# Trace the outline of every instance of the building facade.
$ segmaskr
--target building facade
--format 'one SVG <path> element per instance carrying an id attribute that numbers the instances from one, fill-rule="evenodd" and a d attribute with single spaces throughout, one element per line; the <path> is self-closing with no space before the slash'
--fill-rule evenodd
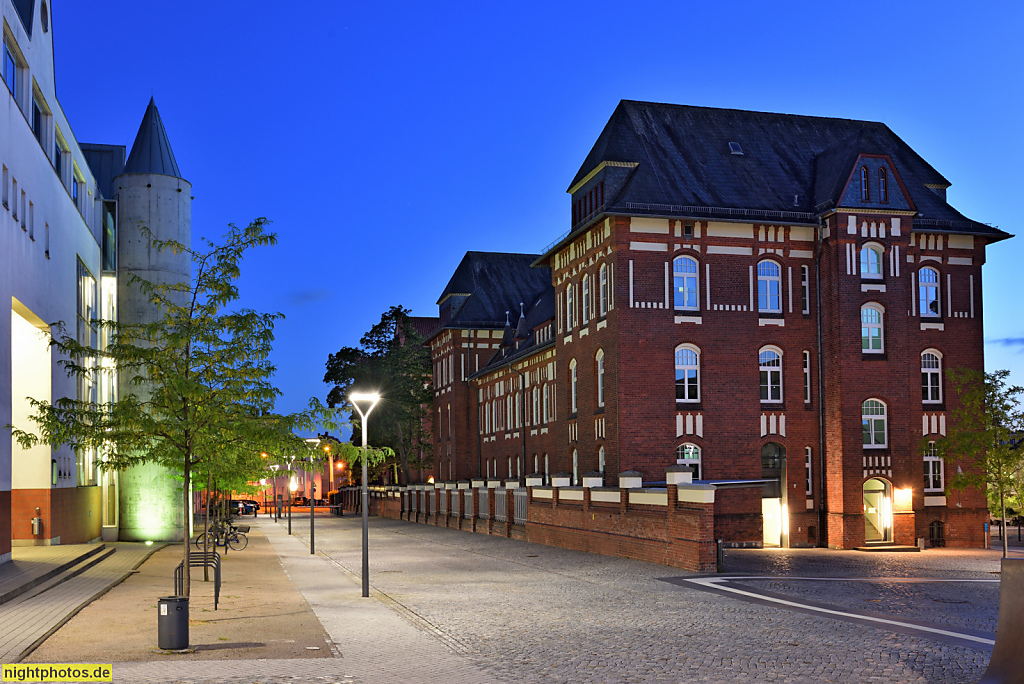
<path id="1" fill-rule="evenodd" d="M 103 344 L 96 319 L 121 320 L 143 320 L 149 313 L 126 289 L 128 271 L 151 277 L 153 267 L 140 244 L 139 225 L 147 225 L 160 237 L 189 241 L 191 188 L 180 177 L 155 105 L 151 102 L 128 160 L 124 146 L 83 144 L 76 139 L 55 94 L 51 13 L 47 0 L 3 0 L 3 87 L 0 91 L 0 165 L 2 169 L 0 220 L 0 298 L 10 303 L 10 314 L 0 317 L 0 424 L 30 429 L 28 397 L 52 402 L 62 397 L 106 401 L 118 395 L 116 369 L 97 366 L 86 380 L 68 378 L 48 343 L 52 323 L 62 321 L 84 344 Z M 97 539 L 180 539 L 180 515 L 169 517 L 169 481 L 163 474 L 153 477 L 140 494 L 131 473 L 126 476 L 129 491 L 119 491 L 120 475 L 101 469 L 102 454 L 39 446 L 25 451 L 8 436 L 0 441 L 0 562 L 10 559 L 12 546 L 79 543 Z M 188 278 L 188 259 L 167 268 Z M 150 522 L 144 532 L 135 521 L 141 517 Z"/>
<path id="2" fill-rule="evenodd" d="M 445 480 L 566 473 L 575 485 L 589 472 L 614 486 L 620 473 L 634 471 L 657 483 L 672 464 L 690 465 L 696 480 L 716 485 L 724 513 L 716 514 L 715 537 L 739 544 L 851 548 L 873 543 L 913 543 L 921 537 L 949 545 L 983 546 L 986 498 L 979 490 L 947 491 L 945 465 L 929 443 L 945 434 L 956 399 L 943 379 L 946 368 L 983 368 L 981 274 L 987 246 L 1010 236 L 1002 231 L 966 218 L 946 202 L 947 181 L 882 123 L 624 101 L 620 103 L 568 189 L 572 197 L 571 230 L 541 255 L 468 253 L 439 299 L 441 325 L 429 338 L 434 361 L 435 477 Z"/>

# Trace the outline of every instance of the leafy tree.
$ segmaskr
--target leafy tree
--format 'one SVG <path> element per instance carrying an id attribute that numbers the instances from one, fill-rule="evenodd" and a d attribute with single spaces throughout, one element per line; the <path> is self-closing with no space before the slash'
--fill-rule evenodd
<path id="1" fill-rule="evenodd" d="M 372 413 L 368 426 L 368 441 L 373 445 L 391 448 L 399 462 L 405 482 L 409 482 L 412 468 L 421 469 L 429 465 L 430 436 L 424 428 L 424 420 L 429 417 L 432 394 L 430 382 L 430 353 L 409 320 L 410 311 L 400 306 L 392 306 L 361 339 L 359 348 L 345 347 L 328 357 L 324 382 L 333 385 L 327 396 L 328 407 L 339 407 L 352 415 L 354 441 L 361 439 L 358 414 L 348 402 L 348 391 L 354 387 L 362 391 L 376 391 L 383 397 Z"/>
<path id="2" fill-rule="evenodd" d="M 1024 388 L 1008 384 L 1009 370 L 1002 370 L 986 373 L 971 369 L 950 369 L 947 374 L 959 399 L 959 406 L 951 412 L 951 423 L 947 437 L 939 441 L 937 445 L 948 464 L 958 466 L 949 486 L 956 489 L 975 487 L 987 490 L 997 502 L 1002 520 L 1006 521 L 1006 501 L 1017 492 L 1024 468 L 1024 449 L 1019 448 L 1024 432 L 1024 412 L 1020 404 Z M 1003 533 L 1003 558 L 1007 556 L 1007 538 Z"/>
<path id="3" fill-rule="evenodd" d="M 101 467 L 113 471 L 155 461 L 182 477 L 183 525 L 187 537 L 191 515 L 191 481 L 196 473 L 204 484 L 210 476 L 231 482 L 260 479 L 264 474 L 259 452 L 300 453 L 306 449 L 296 430 L 309 430 L 317 420 L 331 420 L 331 415 L 314 399 L 306 412 L 284 416 L 272 412 L 279 391 L 271 382 L 275 367 L 269 362 L 275 322 L 283 315 L 233 307 L 240 295 L 237 286 L 242 258 L 249 249 L 276 244 L 276 236 L 266 230 L 267 220 L 257 219 L 242 230 L 231 224 L 221 245 L 205 240 L 203 252 L 173 241 L 160 241 L 147 232 L 152 248 L 187 255 L 192 264 L 192 282 L 165 284 L 128 276 L 160 312 L 151 323 L 97 322 L 109 335 L 109 344 L 99 349 L 80 344 L 58 323 L 51 341 L 68 375 L 81 377 L 93 373 L 104 356 L 129 378 L 132 390 L 112 403 L 99 404 L 67 398 L 50 402 L 31 400 L 37 434 L 8 426 L 24 448 L 40 443 L 83 449 L 97 449 L 106 456 Z M 184 544 L 185 595 L 190 588 L 189 543 Z"/>

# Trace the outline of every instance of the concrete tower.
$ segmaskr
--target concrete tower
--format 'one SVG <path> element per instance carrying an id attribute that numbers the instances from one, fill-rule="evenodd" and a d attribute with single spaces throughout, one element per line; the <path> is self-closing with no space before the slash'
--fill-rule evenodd
<path id="1" fill-rule="evenodd" d="M 191 184 L 182 178 L 155 102 L 151 99 L 122 174 L 112 180 L 117 199 L 119 232 L 117 244 L 117 317 L 120 322 L 129 323 L 153 322 L 162 314 L 127 276 L 133 274 L 153 283 L 169 284 L 189 281 L 191 277 L 190 261 L 187 255 L 154 250 L 140 228 L 146 226 L 158 240 L 173 239 L 185 245 L 191 245 Z M 119 476 L 119 538 L 124 541 L 180 540 L 188 534 L 182 528 L 182 506 L 181 485 L 166 468 L 152 463 L 122 471 Z M 130 376 L 122 372 L 120 382 L 121 396 L 140 389 L 129 385 Z"/>

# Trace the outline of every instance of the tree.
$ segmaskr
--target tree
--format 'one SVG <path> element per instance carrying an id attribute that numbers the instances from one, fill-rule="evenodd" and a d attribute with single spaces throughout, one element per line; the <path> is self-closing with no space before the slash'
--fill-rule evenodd
<path id="1" fill-rule="evenodd" d="M 1006 521 L 1006 500 L 1017 492 L 1017 487 L 1024 470 L 1024 449 L 1019 448 L 1024 432 L 1024 412 L 1020 403 L 1024 388 L 1008 385 L 1009 370 L 1002 370 L 986 373 L 971 369 L 950 369 L 947 374 L 959 399 L 959 406 L 951 412 L 951 423 L 948 435 L 936 444 L 948 463 L 959 466 L 949 486 L 958 489 L 975 487 L 987 490 L 998 503 L 1002 521 Z M 1007 557 L 1007 538 L 1003 533 L 1003 557 Z"/>
<path id="2" fill-rule="evenodd" d="M 424 428 L 425 420 L 430 414 L 432 395 L 430 380 L 430 355 L 409 319 L 410 311 L 400 306 L 392 306 L 361 339 L 359 348 L 344 347 L 327 359 L 324 382 L 333 385 L 327 396 L 328 406 L 341 408 L 351 414 L 353 410 L 347 399 L 349 390 L 354 387 L 364 391 L 377 391 L 382 398 L 368 423 L 368 440 L 372 445 L 392 448 L 400 464 L 405 483 L 409 482 L 412 468 L 422 468 L 429 464 L 430 437 Z M 358 414 L 353 414 L 353 439 L 359 440 Z"/>
<path id="3" fill-rule="evenodd" d="M 187 255 L 192 264 L 192 282 L 164 284 L 129 276 L 159 312 L 152 323 L 97 321 L 96 325 L 108 333 L 109 343 L 100 349 L 81 344 L 57 322 L 50 345 L 58 351 L 67 374 L 84 378 L 94 373 L 104 357 L 128 377 L 133 391 L 110 403 L 99 404 L 64 397 L 53 402 L 31 400 L 37 434 L 7 426 L 26 449 L 38 443 L 82 449 L 96 449 L 105 456 L 102 468 L 113 471 L 155 461 L 179 474 L 182 480 L 184 543 L 184 590 L 187 597 L 190 583 L 188 531 L 191 519 L 190 484 L 197 468 L 204 481 L 222 471 L 228 480 L 238 481 L 263 477 L 260 451 L 302 453 L 306 447 L 294 431 L 309 430 L 315 421 L 331 417 L 315 399 L 307 412 L 285 416 L 272 412 L 279 390 L 271 383 L 274 367 L 269 361 L 278 313 L 261 313 L 245 308 L 231 308 L 240 297 L 237 286 L 242 258 L 249 249 L 276 244 L 276 236 L 266 231 L 267 221 L 259 218 L 242 230 L 231 224 L 221 245 L 204 240 L 204 252 L 176 242 L 157 240 L 145 229 L 152 249 Z"/>

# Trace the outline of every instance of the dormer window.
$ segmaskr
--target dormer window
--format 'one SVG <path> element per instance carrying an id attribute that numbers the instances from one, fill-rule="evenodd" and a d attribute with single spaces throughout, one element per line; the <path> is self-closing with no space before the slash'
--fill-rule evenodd
<path id="1" fill-rule="evenodd" d="M 879 202 L 884 203 L 888 203 L 888 185 L 887 170 L 885 167 L 881 167 L 878 172 L 879 178 Z"/>
<path id="2" fill-rule="evenodd" d="M 737 155 L 741 156 L 744 154 L 742 148 L 738 142 L 729 142 L 728 145 L 729 145 L 730 153 L 733 155 Z"/>
<path id="3" fill-rule="evenodd" d="M 869 173 L 866 166 L 861 166 L 861 200 L 865 202 L 870 201 L 869 184 Z"/>

